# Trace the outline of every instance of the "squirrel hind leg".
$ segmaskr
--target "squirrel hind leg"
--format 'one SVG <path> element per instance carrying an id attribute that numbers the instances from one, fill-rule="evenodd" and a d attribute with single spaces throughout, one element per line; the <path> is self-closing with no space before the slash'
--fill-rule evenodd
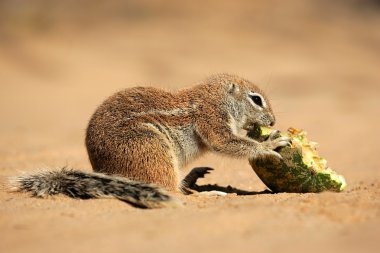
<path id="1" fill-rule="evenodd" d="M 196 183 L 198 179 L 203 178 L 206 176 L 204 175 L 211 173 L 209 172 L 215 169 L 208 167 L 195 167 L 189 172 L 181 182 L 180 186 L 180 190 L 185 194 L 190 194 L 198 190 Z"/>
<path id="2" fill-rule="evenodd" d="M 192 194 L 204 196 L 226 196 L 227 192 L 219 190 L 209 189 L 205 189 L 205 187 L 204 186 L 200 186 L 196 184 L 197 180 L 205 177 L 205 175 L 211 173 L 209 172 L 215 169 L 208 167 L 195 167 L 190 171 L 186 177 L 182 180 L 180 190 L 185 194 Z"/>
<path id="3" fill-rule="evenodd" d="M 89 149 L 89 155 L 94 162 L 92 163 L 94 171 L 114 175 L 119 175 L 148 184 L 154 184 L 172 192 L 178 191 L 177 190 L 180 179 L 180 175 L 179 171 L 180 163 L 176 154 L 175 148 L 166 135 L 155 128 L 156 124 L 143 124 L 136 127 L 135 131 L 139 131 L 139 135 L 128 138 L 120 138 L 115 142 L 111 143 L 107 149 L 104 148 L 99 150 L 99 145 Z M 132 134 L 128 132 L 122 132 L 120 133 L 127 136 Z"/>

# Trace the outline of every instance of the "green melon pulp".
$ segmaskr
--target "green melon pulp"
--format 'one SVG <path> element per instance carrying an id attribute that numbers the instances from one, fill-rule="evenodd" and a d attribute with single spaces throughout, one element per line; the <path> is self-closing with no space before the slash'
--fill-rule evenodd
<path id="1" fill-rule="evenodd" d="M 292 141 L 292 147 L 284 147 L 277 151 L 282 155 L 283 160 L 266 158 L 249 159 L 249 162 L 253 169 L 259 177 L 266 185 L 270 189 L 274 192 L 295 192 L 302 193 L 311 192 L 334 191 L 339 192 L 344 190 L 347 185 L 344 177 L 327 167 L 327 163 L 325 159 L 319 156 L 316 149 L 317 143 L 309 141 L 306 136 L 306 132 L 290 127 L 286 133 L 281 133 L 282 136 L 288 136 Z M 256 127 L 248 132 L 248 136 L 259 141 L 265 140 L 273 130 L 265 127 Z"/>

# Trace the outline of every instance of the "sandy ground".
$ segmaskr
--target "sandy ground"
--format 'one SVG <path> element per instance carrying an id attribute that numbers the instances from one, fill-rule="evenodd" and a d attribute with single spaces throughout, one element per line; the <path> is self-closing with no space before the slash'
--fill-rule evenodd
<path id="1" fill-rule="evenodd" d="M 269 93 L 278 119 L 277 128 L 283 130 L 290 126 L 306 129 L 311 139 L 320 142 L 320 153 L 328 159 L 329 165 L 347 178 L 348 188 L 342 193 L 298 194 L 260 194 L 265 188 L 246 162 L 210 154 L 203 157 L 187 167 L 184 173 L 194 166 L 210 166 L 216 169 L 206 178 L 201 180 L 200 184 L 216 183 L 221 186 L 231 186 L 252 192 L 252 195 L 240 196 L 231 193 L 225 197 L 189 196 L 176 196 L 187 204 L 179 209 L 140 210 L 115 200 L 75 200 L 62 196 L 45 199 L 32 198 L 27 194 L 0 191 L 0 252 L 255 252 L 378 252 L 380 229 L 380 171 L 378 126 L 380 122 L 380 17 L 371 12 L 362 14 L 352 13 L 319 12 L 300 0 L 293 6 L 248 6 L 244 8 L 226 4 L 194 15 L 177 15 L 145 21 L 100 23 L 85 29 L 71 26 L 66 23 L 46 32 L 32 31 L 13 32 L 7 27 L 1 30 L 0 55 L 0 178 L 3 182 L 6 177 L 42 169 L 55 169 L 65 166 L 91 171 L 84 144 L 84 133 L 88 119 L 101 101 L 117 90 L 136 85 L 148 85 L 172 89 L 188 86 L 212 73 L 221 72 L 236 73 L 256 82 Z"/>

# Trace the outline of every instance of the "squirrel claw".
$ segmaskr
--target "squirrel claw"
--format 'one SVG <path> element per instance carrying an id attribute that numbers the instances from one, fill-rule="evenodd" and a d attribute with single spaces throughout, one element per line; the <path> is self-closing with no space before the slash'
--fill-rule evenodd
<path id="1" fill-rule="evenodd" d="M 254 159 L 259 160 L 266 160 L 270 159 L 272 160 L 283 161 L 283 157 L 278 152 L 271 150 L 267 150 L 259 153 L 254 157 L 252 158 Z"/>
<path id="2" fill-rule="evenodd" d="M 275 139 L 280 137 L 281 136 L 281 132 L 279 130 L 275 130 L 271 132 L 268 138 L 270 140 L 275 140 Z"/>
<path id="3" fill-rule="evenodd" d="M 192 169 L 185 178 L 181 181 L 182 188 L 189 188 L 191 189 L 196 183 L 199 178 L 204 178 L 206 174 L 208 174 L 215 169 L 208 167 L 196 167 Z"/>

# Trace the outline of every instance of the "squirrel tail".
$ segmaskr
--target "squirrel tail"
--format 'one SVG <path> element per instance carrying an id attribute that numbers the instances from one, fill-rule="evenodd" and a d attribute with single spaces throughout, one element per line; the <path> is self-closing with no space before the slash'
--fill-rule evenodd
<path id="1" fill-rule="evenodd" d="M 40 197 L 44 197 L 50 195 L 63 194 L 73 198 L 85 199 L 96 198 L 115 198 L 128 203 L 134 206 L 144 208 L 157 208 L 169 206 L 181 206 L 180 202 L 167 194 L 164 190 L 156 186 L 149 184 L 145 184 L 140 182 L 117 176 L 111 176 L 99 173 L 84 172 L 82 171 L 63 168 L 59 171 L 49 171 L 28 175 L 24 175 L 16 177 L 10 179 L 11 190 L 18 191 L 31 192 L 33 196 Z"/>

